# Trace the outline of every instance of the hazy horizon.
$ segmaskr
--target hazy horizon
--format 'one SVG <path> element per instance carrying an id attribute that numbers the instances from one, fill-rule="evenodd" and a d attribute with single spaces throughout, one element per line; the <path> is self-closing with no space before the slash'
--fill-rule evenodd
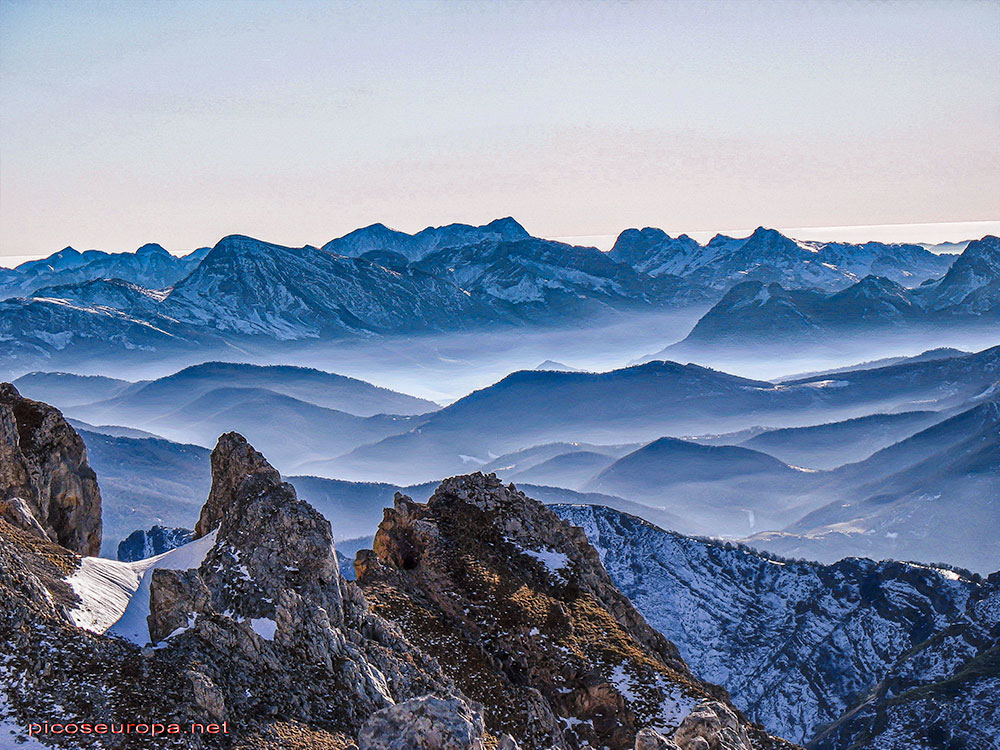
<path id="1" fill-rule="evenodd" d="M 799 241 L 835 241 L 855 243 L 869 241 L 934 245 L 966 242 L 991 234 L 1000 236 L 1000 221 L 980 221 L 976 222 L 953 222 L 825 227 L 774 228 Z M 603 251 L 610 250 L 620 232 L 611 234 L 550 236 L 545 238 L 570 244 L 596 247 Z M 712 230 L 668 231 L 673 236 L 686 234 L 703 244 L 718 234 L 744 238 L 753 232 L 754 228 Z M 47 252 L 23 255 L 0 255 L 0 267 L 13 268 L 25 262 L 45 258 L 65 248 L 61 247 Z M 179 248 L 164 247 L 167 251 L 176 256 L 184 256 L 201 247 L 213 247 L 222 237 L 195 247 Z M 115 253 L 133 252 L 138 248 L 94 248 L 74 247 L 77 251 L 98 250 Z M 320 246 L 336 237 L 331 237 L 307 244 Z M 277 244 L 285 244 L 280 239 L 256 237 Z M 232 232 L 228 234 L 246 234 L 241 232 Z"/>
<path id="2" fill-rule="evenodd" d="M 172 250 L 203 247 L 234 231 L 294 246 L 317 243 L 378 221 L 409 232 L 458 221 L 477 224 L 511 214 L 539 237 L 606 237 L 630 226 L 659 226 L 672 233 L 772 226 L 778 228 L 903 225 L 1000 219 L 1000 67 L 1000 4 L 975 2 L 867 3 L 578 3 L 226 2 L 8 2 L 0 4 L 0 256 L 44 256 L 67 245 L 123 251 L 153 240 Z"/>

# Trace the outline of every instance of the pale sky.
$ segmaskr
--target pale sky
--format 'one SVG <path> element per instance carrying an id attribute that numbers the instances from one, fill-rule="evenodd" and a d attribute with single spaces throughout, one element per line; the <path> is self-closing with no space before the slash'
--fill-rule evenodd
<path id="1" fill-rule="evenodd" d="M 610 236 L 629 226 L 659 226 L 670 232 L 709 233 L 739 227 L 830 227 L 1000 221 L 1000 1 L 856 2 L 364 2 L 123 2 L 0 0 L 0 256 L 45 255 L 64 246 L 122 251 L 157 241 L 174 252 L 212 244 L 228 233 L 242 233 L 289 245 L 318 244 L 377 220 L 405 231 L 457 221 L 477 223 L 512 214 L 533 234 L 551 237 Z"/>

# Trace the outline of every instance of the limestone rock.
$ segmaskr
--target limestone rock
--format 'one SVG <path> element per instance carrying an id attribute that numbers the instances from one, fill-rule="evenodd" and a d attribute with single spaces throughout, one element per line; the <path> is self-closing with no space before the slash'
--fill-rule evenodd
<path id="1" fill-rule="evenodd" d="M 640 730 L 637 735 L 634 750 L 678 750 L 677 745 L 671 740 L 665 737 L 654 729 L 648 727 Z"/>
<path id="2" fill-rule="evenodd" d="M 444 699 L 431 696 L 426 696 L 401 703 L 374 713 L 365 724 L 360 733 L 358 742 L 359 750 L 483 750 L 484 726 L 481 707 L 453 697 Z"/>
<path id="3" fill-rule="evenodd" d="M 753 750 L 747 733 L 734 711 L 723 703 L 716 701 L 708 701 L 697 706 L 683 721 L 673 737 L 682 750 L 746 750 Z"/>
<path id="4" fill-rule="evenodd" d="M 394 626 L 371 612 L 358 587 L 341 577 L 330 524 L 316 509 L 298 498 L 293 488 L 237 433 L 222 435 L 212 455 L 213 487 L 198 525 L 201 533 L 217 529 L 214 542 L 197 570 L 181 571 L 155 570 L 150 584 L 150 638 L 155 643 L 169 636 L 162 651 L 187 668 L 197 692 L 218 713 L 245 724 L 269 717 L 288 717 L 308 725 L 330 727 L 354 736 L 372 712 L 430 693 L 448 695 L 452 685 L 433 661 L 413 647 Z"/>
<path id="5" fill-rule="evenodd" d="M 375 611 L 398 624 L 414 643 L 437 660 L 462 693 L 484 705 L 484 722 L 493 735 L 509 734 L 525 747 L 573 750 L 589 746 L 633 750 L 638 730 L 647 725 L 678 727 L 680 716 L 700 703 L 726 700 L 725 691 L 696 679 L 671 643 L 650 627 L 614 585 L 582 530 L 561 520 L 547 508 L 491 475 L 476 474 L 444 480 L 425 505 L 398 494 L 392 508 L 386 510 L 371 550 L 359 552 L 355 566 L 359 583 Z"/>
<path id="6" fill-rule="evenodd" d="M 200 538 L 216 527 L 243 487 L 248 491 L 250 486 L 259 482 L 264 486 L 280 483 L 280 476 L 261 454 L 257 451 L 238 433 L 230 432 L 221 436 L 211 456 L 212 484 L 209 496 L 201 511 L 195 530 L 195 538 Z"/>
<path id="7" fill-rule="evenodd" d="M 84 555 L 98 555 L 101 544 L 101 499 L 94 471 L 89 465 L 85 446 L 81 438 L 54 407 L 22 397 L 13 385 L 4 382 L 0 386 L 0 504 L 7 519 L 31 530 L 43 529 L 48 539 L 66 548 Z M 24 508 L 29 509 L 34 525 L 24 517 Z"/>
<path id="8" fill-rule="evenodd" d="M 159 569 L 152 572 L 150 591 L 150 614 L 148 618 L 151 641 L 155 643 L 161 641 L 173 633 L 192 624 L 193 616 L 206 611 L 209 605 L 209 593 L 196 570 L 180 571 L 165 569 Z"/>

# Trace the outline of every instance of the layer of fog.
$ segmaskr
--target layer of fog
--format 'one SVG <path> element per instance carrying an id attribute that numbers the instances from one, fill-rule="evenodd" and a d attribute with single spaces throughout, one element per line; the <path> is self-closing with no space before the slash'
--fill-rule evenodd
<path id="1" fill-rule="evenodd" d="M 705 310 L 693 309 L 616 317 L 613 321 L 558 328 L 527 328 L 430 335 L 415 335 L 320 342 L 298 342 L 282 345 L 271 344 L 224 350 L 199 350 L 160 358 L 149 352 L 128 352 L 112 359 L 53 361 L 51 367 L 37 369 L 102 375 L 133 380 L 162 377 L 190 365 L 212 360 L 314 367 L 445 404 L 500 380 L 512 372 L 534 368 L 548 359 L 585 371 L 602 372 L 635 364 L 684 338 Z M 917 355 L 931 348 L 948 347 L 974 352 L 996 344 L 1000 336 L 990 328 L 957 326 L 918 333 L 876 334 L 861 332 L 834 341 L 779 344 L 769 350 L 711 351 L 657 356 L 685 363 L 691 362 L 737 375 L 764 380 L 776 380 L 799 373 L 838 368 L 885 357 Z"/>

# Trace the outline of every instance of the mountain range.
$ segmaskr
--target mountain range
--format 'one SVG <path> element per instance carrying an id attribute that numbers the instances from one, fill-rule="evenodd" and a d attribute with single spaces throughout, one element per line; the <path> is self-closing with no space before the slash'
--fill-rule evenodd
<path id="1" fill-rule="evenodd" d="M 406 430 L 411 422 L 420 422 L 419 415 L 439 408 L 437 404 L 351 378 L 310 368 L 210 362 L 189 367 L 159 379 L 134 383 L 104 377 L 82 376 L 65 373 L 29 373 L 16 380 L 16 386 L 27 395 L 54 403 L 95 431 L 94 424 L 124 425 L 177 441 L 211 445 L 220 428 L 239 427 L 268 449 L 283 468 L 292 468 L 318 458 L 340 455 L 360 445 Z M 297 441 L 288 441 L 289 430 L 295 430 Z"/>
<path id="2" fill-rule="evenodd" d="M 304 368 L 205 363 L 156 380 L 137 382 L 36 372 L 16 381 L 26 395 L 52 400 L 80 425 L 115 502 L 105 515 L 114 533 L 109 549 L 127 534 L 154 526 L 190 526 L 190 508 L 204 492 L 206 450 L 218 430 L 237 427 L 269 450 L 284 471 L 333 482 L 321 491 L 328 497 L 362 488 L 350 536 L 371 535 L 381 507 L 398 488 L 422 498 L 426 486 L 454 473 L 478 468 L 530 487 L 543 501 L 558 502 L 553 487 L 574 503 L 572 492 L 596 493 L 600 501 L 683 532 L 752 538 L 752 543 L 777 552 L 831 561 L 850 554 L 947 560 L 982 572 L 997 551 L 980 531 L 1000 527 L 990 496 L 1000 492 L 993 437 L 1000 348 L 974 353 L 912 358 L 893 364 L 775 383 L 746 379 L 691 365 L 658 362 L 602 373 L 524 370 L 444 407 L 346 377 Z M 949 533 L 928 533 L 949 513 Z M 503 430 L 482 429 L 499 416 Z M 970 543 L 956 543 L 967 532 Z"/>
<path id="3" fill-rule="evenodd" d="M 349 505 L 329 506 L 327 519 L 238 434 L 221 435 L 210 457 L 210 482 L 193 531 L 158 529 L 133 537 L 132 547 L 168 549 L 155 557 L 121 563 L 92 556 L 101 537 L 102 498 L 82 442 L 58 411 L 0 387 L 0 442 L 6 458 L 0 477 L 0 698 L 0 742 L 19 746 L 29 722 L 55 717 L 66 723 L 125 721 L 135 710 L 183 725 L 193 717 L 230 726 L 234 736 L 205 740 L 206 749 L 247 741 L 248 747 L 331 748 L 439 750 L 608 747 L 614 750 L 790 750 L 800 742 L 811 750 L 988 747 L 1000 726 L 994 695 L 1000 686 L 1000 572 L 986 577 L 941 564 L 845 559 L 831 565 L 787 559 L 736 544 L 667 532 L 629 513 L 579 502 L 547 508 L 513 486 L 481 473 L 450 478 L 421 492 L 423 503 L 397 491 L 369 543 L 355 555 L 356 582 L 343 579 L 332 528 Z M 997 406 L 986 402 L 875 455 L 883 474 L 922 465 L 935 450 L 968 457 L 962 468 L 984 465 L 961 443 L 996 436 Z M 164 736 L 163 747 L 185 747 L 185 740 Z M 90 747 L 122 747 L 97 737 Z M 53 741 L 39 726 L 38 747 Z"/>
<path id="4" fill-rule="evenodd" d="M 409 235 L 375 224 L 318 247 L 291 248 L 235 234 L 180 259 L 151 244 L 132 254 L 67 250 L 4 272 L 0 286 L 0 351 L 9 375 L 60 362 L 105 361 L 141 351 L 145 358 L 197 351 L 204 355 L 252 351 L 279 351 L 295 343 L 409 334 L 573 325 L 583 320 L 683 308 L 703 309 L 718 302 L 689 337 L 688 345 L 752 327 L 757 336 L 904 323 L 918 325 L 941 319 L 979 321 L 995 315 L 997 307 L 996 237 L 972 242 L 959 257 L 936 255 L 916 245 L 851 245 L 800 243 L 761 227 L 745 240 L 719 236 L 703 247 L 688 239 L 664 240 L 658 230 L 626 230 L 610 253 L 532 237 L 509 217 L 480 227 L 455 224 Z M 724 317 L 728 326 L 712 325 Z"/>
<path id="5" fill-rule="evenodd" d="M 783 532 L 765 532 L 748 541 L 779 553 L 832 562 L 848 553 L 878 558 L 897 558 L 904 549 L 906 557 L 927 560 L 946 560 L 981 571 L 1000 558 L 1000 545 L 994 532 L 981 533 L 1000 526 L 1000 402 L 990 399 L 879 451 L 863 461 L 840 467 L 822 479 L 837 497 L 787 527 Z M 849 494 L 841 488 L 853 487 Z"/>
<path id="6" fill-rule="evenodd" d="M 1000 367 L 1000 348 L 996 347 L 977 353 L 948 359 L 909 362 L 890 367 L 842 373 L 831 379 L 822 376 L 781 383 L 753 380 L 689 364 L 659 361 L 603 373 L 539 371 L 519 371 L 489 387 L 475 392 L 426 417 L 420 425 L 324 463 L 310 465 L 309 472 L 358 480 L 377 477 L 404 484 L 439 478 L 469 465 L 484 465 L 505 454 L 539 444 L 558 441 L 615 444 L 749 428 L 757 425 L 802 426 L 890 411 L 954 407 L 987 393 L 996 383 Z M 497 413 L 504 415 L 504 431 L 483 431 L 478 427 Z"/>
<path id="7" fill-rule="evenodd" d="M 657 228 L 629 229 L 620 234 L 610 252 L 610 256 L 652 276 L 681 276 L 722 292 L 743 281 L 757 281 L 767 284 L 776 283 L 793 288 L 815 288 L 827 291 L 841 290 L 870 275 L 881 276 L 906 287 L 914 287 L 945 274 L 956 255 L 932 253 L 920 245 L 870 242 L 860 244 L 809 242 L 796 241 L 775 230 L 758 227 L 749 237 L 740 239 L 718 234 L 703 246 L 686 235 L 673 238 Z"/>
<path id="8" fill-rule="evenodd" d="M 838 291 L 785 287 L 778 281 L 765 279 L 741 281 L 733 286 L 697 323 L 685 339 L 645 359 L 701 354 L 719 348 L 730 349 L 751 348 L 759 351 L 762 345 L 779 348 L 790 342 L 812 344 L 827 342 L 863 330 L 870 334 L 913 330 L 929 326 L 949 326 L 976 321 L 992 330 L 1000 316 L 1000 237 L 988 236 L 970 243 L 941 278 L 928 280 L 914 288 L 907 288 L 892 279 L 871 274 Z"/>

